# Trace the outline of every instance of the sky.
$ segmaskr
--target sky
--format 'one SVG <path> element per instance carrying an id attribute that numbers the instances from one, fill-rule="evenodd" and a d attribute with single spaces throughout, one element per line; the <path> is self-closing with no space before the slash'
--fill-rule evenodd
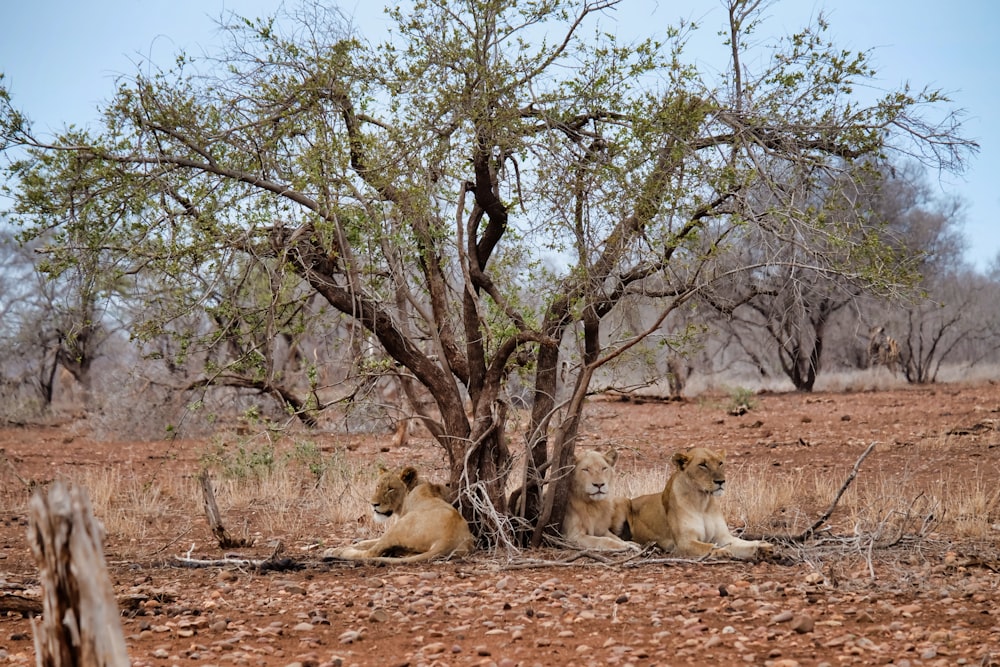
<path id="1" fill-rule="evenodd" d="M 961 228 L 969 244 L 967 260 L 983 271 L 1000 255 L 1000 123 L 995 118 L 1000 110 L 1000 56 L 995 35 L 1000 34 L 1000 3 L 992 0 L 836 0 L 778 0 L 768 6 L 758 36 L 763 39 L 796 31 L 822 11 L 830 23 L 830 36 L 838 46 L 852 51 L 873 49 L 873 63 L 879 73 L 875 86 L 888 91 L 907 82 L 916 90 L 927 86 L 948 92 L 953 108 L 965 111 L 963 135 L 979 143 L 981 151 L 970 158 L 964 174 L 928 174 L 935 194 L 943 198 L 956 197 L 964 203 Z M 213 51 L 220 42 L 216 19 L 231 12 L 248 17 L 269 16 L 280 7 L 280 0 L 5 0 L 0 3 L 0 69 L 15 106 L 29 116 L 37 133 L 57 132 L 67 125 L 87 126 L 98 118 L 97 108 L 114 94 L 116 76 L 133 72 L 150 61 L 167 70 L 180 49 L 195 55 Z M 662 29 L 682 18 L 699 22 L 703 27 L 686 52 L 707 69 L 720 62 L 716 33 L 726 17 L 720 0 L 625 0 L 602 20 L 602 27 L 627 38 L 662 35 Z M 363 37 L 375 43 L 383 40 L 388 26 L 379 0 L 344 0 L 338 7 L 355 22 Z"/>

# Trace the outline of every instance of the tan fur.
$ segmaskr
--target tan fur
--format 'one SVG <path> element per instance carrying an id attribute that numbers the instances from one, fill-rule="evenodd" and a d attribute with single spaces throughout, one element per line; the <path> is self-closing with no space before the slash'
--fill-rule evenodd
<path id="1" fill-rule="evenodd" d="M 575 457 L 573 475 L 569 501 L 563 521 L 562 534 L 568 541 L 582 548 L 608 550 L 637 549 L 639 545 L 623 540 L 615 534 L 624 524 L 628 507 L 628 498 L 610 496 L 614 473 L 613 465 L 617 459 L 617 452 L 612 450 L 605 454 L 594 451 L 576 452 Z"/>
<path id="2" fill-rule="evenodd" d="M 393 516 L 399 517 L 380 538 L 358 542 L 352 545 L 328 550 L 325 555 L 330 558 L 387 563 L 414 563 L 470 553 L 474 546 L 474 539 L 465 520 L 457 510 L 443 498 L 449 490 L 444 485 L 420 482 L 416 469 L 408 467 L 401 471 L 383 473 L 377 482 L 372 501 L 373 514 L 376 522 L 384 522 Z"/>
<path id="3" fill-rule="evenodd" d="M 631 539 L 640 544 L 654 543 L 667 552 L 678 557 L 718 557 L 751 560 L 770 552 L 773 547 L 768 542 L 743 540 L 732 535 L 716 498 L 723 493 L 725 481 L 724 453 L 702 448 L 694 448 L 688 451 L 676 453 L 673 458 L 676 469 L 670 476 L 663 491 L 631 499 L 628 520 Z"/>

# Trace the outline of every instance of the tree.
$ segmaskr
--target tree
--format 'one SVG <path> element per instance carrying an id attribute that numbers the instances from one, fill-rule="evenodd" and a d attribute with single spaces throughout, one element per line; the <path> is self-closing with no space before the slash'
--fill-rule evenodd
<path id="1" fill-rule="evenodd" d="M 521 3 L 511 0 L 421 0 L 391 13 L 397 24 L 395 41 L 372 49 L 346 33 L 342 17 L 317 3 L 303 6 L 281 20 L 233 20 L 219 68 L 180 55 L 175 69 L 122 82 L 106 110 L 103 131 L 41 141 L 9 103 L 1 117 L 6 146 L 26 146 L 31 158 L 13 163 L 18 215 L 29 231 L 52 227 L 59 243 L 47 249 L 69 264 L 96 252 L 116 278 L 145 273 L 186 292 L 182 303 L 197 305 L 208 287 L 244 266 L 313 292 L 372 336 L 403 373 L 432 396 L 435 408 L 419 415 L 443 449 L 461 502 L 482 538 L 506 536 L 504 495 L 511 464 L 504 387 L 516 368 L 530 374 L 533 392 L 521 492 L 515 514 L 525 519 L 535 543 L 561 521 L 573 448 L 593 373 L 656 330 L 667 315 L 704 289 L 784 259 L 767 254 L 750 266 L 723 266 L 717 261 L 752 228 L 781 246 L 789 229 L 817 227 L 812 211 L 782 187 L 782 174 L 799 171 L 801 181 L 877 158 L 897 145 L 914 146 L 936 163 L 954 167 L 974 145 L 960 137 L 956 115 L 927 123 L 919 111 L 947 102 L 937 91 L 894 91 L 871 103 L 855 100 L 853 86 L 873 75 L 865 53 L 845 53 L 823 40 L 824 20 L 778 45 L 770 62 L 750 56 L 745 36 L 759 27 L 761 2 L 728 1 L 730 72 L 713 82 L 682 61 L 685 30 L 668 29 L 668 45 L 649 40 L 623 46 L 600 23 L 621 1 Z M 659 302 L 660 313 L 648 330 L 615 335 L 602 324 L 623 299 L 636 296 Z M 771 193 L 772 224 L 753 216 L 744 204 L 751 188 Z M 576 349 L 566 399 L 556 399 L 564 349 Z M 67 196 L 50 190 L 57 181 L 80 203 L 70 215 Z M 872 270 L 859 277 L 884 283 L 895 277 Z"/>
<path id="2" fill-rule="evenodd" d="M 0 332 L 4 353 L 2 365 L 7 405 L 21 418 L 53 403 L 61 368 L 83 389 L 85 402 L 89 394 L 92 379 L 91 368 L 105 342 L 114 332 L 116 324 L 104 311 L 108 301 L 94 286 L 95 273 L 83 263 L 69 267 L 55 280 L 45 280 L 45 263 L 39 264 L 33 255 L 43 242 L 38 240 L 24 245 L 18 244 L 11 231 L 3 230 L 0 234 L 0 252 L 4 256 L 2 324 Z"/>
<path id="3" fill-rule="evenodd" d="M 875 327 L 890 325 L 898 339 L 903 372 L 908 382 L 921 384 L 935 381 L 943 363 L 964 358 L 972 363 L 990 356 L 996 348 L 995 342 L 999 323 L 990 304 L 993 288 L 988 278 L 978 275 L 964 263 L 963 254 L 968 245 L 958 225 L 962 220 L 962 203 L 957 200 L 935 197 L 922 172 L 911 163 L 888 172 L 871 197 L 873 213 L 885 222 L 884 236 L 887 244 L 894 248 L 897 256 L 912 258 L 920 279 L 893 304 L 894 315 L 886 317 L 886 302 L 876 303 L 869 317 Z"/>

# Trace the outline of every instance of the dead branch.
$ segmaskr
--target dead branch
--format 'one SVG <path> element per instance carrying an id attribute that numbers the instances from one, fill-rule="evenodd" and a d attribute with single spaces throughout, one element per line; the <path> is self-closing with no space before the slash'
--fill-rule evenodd
<path id="1" fill-rule="evenodd" d="M 841 498 L 855 478 L 859 470 L 862 463 L 874 449 L 878 442 L 872 442 L 856 461 L 850 473 L 844 482 L 830 505 L 820 516 L 817 521 L 799 535 L 783 538 L 792 542 L 803 542 L 809 539 L 823 524 L 827 522 L 837 506 Z"/>
<path id="2" fill-rule="evenodd" d="M 179 566 L 193 568 L 225 567 L 230 566 L 235 566 L 247 569 L 258 569 L 269 559 L 258 559 L 236 558 L 227 556 L 220 559 L 198 559 L 187 556 L 174 556 L 173 562 Z"/>
<path id="3" fill-rule="evenodd" d="M 36 598 L 32 598 L 14 594 L 0 595 L 0 613 L 5 614 L 8 612 L 20 613 L 23 617 L 32 616 L 37 616 L 43 612 L 43 606 L 41 600 Z"/>
<path id="4" fill-rule="evenodd" d="M 284 544 L 279 541 L 274 547 L 270 555 L 263 559 L 256 559 L 240 558 L 227 555 L 220 559 L 197 559 L 190 556 L 193 549 L 189 550 L 186 556 L 175 556 L 173 562 L 180 567 L 198 568 L 237 566 L 244 569 L 250 569 L 260 572 L 273 570 L 278 571 L 303 569 L 303 565 L 289 558 L 279 558 L 280 554 L 284 552 Z"/>
<path id="5" fill-rule="evenodd" d="M 252 539 L 234 538 L 229 535 L 222 523 L 221 518 L 210 479 L 207 472 L 203 470 L 199 473 L 198 478 L 203 494 L 203 502 L 210 528 L 216 538 L 221 549 L 239 548 L 252 546 Z"/>

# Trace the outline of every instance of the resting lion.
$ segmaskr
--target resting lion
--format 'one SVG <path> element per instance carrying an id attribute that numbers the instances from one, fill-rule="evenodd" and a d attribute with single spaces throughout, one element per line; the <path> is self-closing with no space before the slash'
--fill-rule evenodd
<path id="1" fill-rule="evenodd" d="M 413 563 L 469 553 L 473 549 L 474 539 L 464 518 L 443 496 L 446 490 L 442 485 L 421 482 L 414 467 L 407 467 L 397 472 L 384 472 L 378 480 L 371 503 L 375 521 L 381 524 L 393 516 L 399 517 L 381 537 L 356 543 L 352 545 L 328 550 L 324 555 L 328 558 L 386 563 Z"/>
<path id="2" fill-rule="evenodd" d="M 608 550 L 637 549 L 637 545 L 622 539 L 613 531 L 620 531 L 625 521 L 628 505 L 628 498 L 609 496 L 614 475 L 613 466 L 617 459 L 617 452 L 612 450 L 605 454 L 593 450 L 576 453 L 569 501 L 565 513 L 562 528 L 562 536 L 575 545 L 583 548 Z"/>
<path id="3" fill-rule="evenodd" d="M 665 551 L 679 557 L 722 557 L 751 560 L 771 551 L 773 547 L 768 542 L 743 540 L 732 535 L 727 525 L 717 498 L 724 490 L 725 480 L 724 453 L 702 448 L 694 448 L 688 451 L 676 453 L 672 459 L 677 468 L 670 476 L 662 492 L 631 498 L 626 530 L 622 533 L 639 544 L 655 543 Z"/>

